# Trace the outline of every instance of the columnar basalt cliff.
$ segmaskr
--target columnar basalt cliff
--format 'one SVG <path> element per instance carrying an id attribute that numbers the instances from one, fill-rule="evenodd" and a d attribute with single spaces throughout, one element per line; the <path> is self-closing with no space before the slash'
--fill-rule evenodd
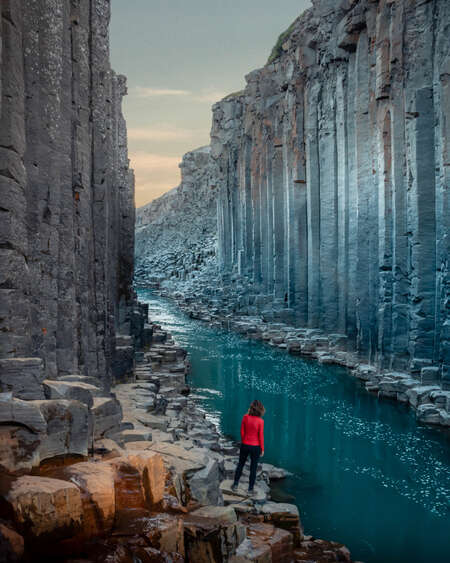
<path id="1" fill-rule="evenodd" d="M 112 72 L 109 60 L 109 0 L 74 1 L 48 0 L 1 0 L 0 204 L 0 473 L 27 472 L 54 458 L 86 455 L 94 440 L 121 426 L 121 406 L 109 392 L 114 379 L 133 372 L 135 347 L 140 344 L 145 321 L 145 309 L 136 302 L 132 288 L 134 241 L 134 178 L 128 162 L 126 125 L 121 111 L 122 98 L 126 93 L 125 78 Z"/>
<path id="2" fill-rule="evenodd" d="M 164 280 L 170 280 L 176 284 L 193 281 L 200 276 L 216 276 L 217 216 L 217 191 L 211 173 L 210 147 L 202 147 L 184 155 L 181 165 L 181 184 L 157 199 L 137 210 L 136 223 L 136 282 L 140 285 L 157 285 Z"/>
<path id="3" fill-rule="evenodd" d="M 264 313 L 266 319 L 322 330 L 325 334 L 339 334 L 347 338 L 347 348 L 380 367 L 420 374 L 423 382 L 430 381 L 450 386 L 449 252 L 450 104 L 450 4 L 445 0 L 416 1 L 400 0 L 313 0 L 313 7 L 300 16 L 278 42 L 266 67 L 248 74 L 246 89 L 214 105 L 211 151 L 219 194 L 218 212 L 219 268 L 225 284 L 237 285 L 241 311 Z"/>
<path id="4" fill-rule="evenodd" d="M 132 285 L 134 241 L 134 182 L 127 155 L 126 127 L 121 111 L 121 101 L 126 92 L 125 78 L 111 71 L 109 59 L 109 1 L 1 0 L 1 60 L 0 183 L 1 187 L 0 220 L 1 299 L 0 332 L 1 383 L 3 390 L 14 390 L 23 368 L 39 374 L 42 364 L 45 377 L 52 378 L 76 373 L 100 378 L 104 386 L 108 388 L 115 355 L 115 334 L 123 332 L 128 334 L 133 302 Z"/>

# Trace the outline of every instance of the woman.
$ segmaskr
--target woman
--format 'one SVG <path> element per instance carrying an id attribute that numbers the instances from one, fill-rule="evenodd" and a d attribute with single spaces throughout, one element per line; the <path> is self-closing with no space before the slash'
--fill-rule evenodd
<path id="1" fill-rule="evenodd" d="M 254 400 L 251 404 L 247 414 L 243 417 L 241 425 L 241 443 L 239 460 L 235 474 L 234 482 L 231 488 L 233 490 L 237 489 L 242 472 L 248 456 L 250 455 L 251 462 L 250 464 L 249 495 L 253 494 L 254 484 L 255 484 L 257 467 L 259 457 L 264 455 L 264 422 L 262 418 L 266 410 L 263 405 L 259 400 Z"/>

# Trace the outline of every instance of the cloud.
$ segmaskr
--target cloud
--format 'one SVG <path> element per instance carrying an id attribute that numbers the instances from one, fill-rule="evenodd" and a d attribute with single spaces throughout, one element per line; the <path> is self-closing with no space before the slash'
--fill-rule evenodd
<path id="1" fill-rule="evenodd" d="M 128 133 L 128 137 L 130 141 L 167 141 L 192 140 L 201 137 L 208 137 L 209 133 L 209 130 L 189 129 L 178 128 L 169 124 L 159 124 L 153 127 L 129 128 Z"/>
<path id="2" fill-rule="evenodd" d="M 150 172 L 170 168 L 177 167 L 181 160 L 181 156 L 169 156 L 152 153 L 148 153 L 144 151 L 137 151 L 130 154 L 130 158 L 133 168 L 137 171 L 143 171 Z"/>
<path id="3" fill-rule="evenodd" d="M 136 86 L 136 87 L 130 89 L 130 94 L 140 98 L 167 97 L 182 97 L 187 100 L 202 103 L 214 103 L 220 100 L 227 95 L 227 92 L 211 89 L 203 89 L 199 91 L 195 91 L 171 89 L 156 88 Z"/>
<path id="4" fill-rule="evenodd" d="M 192 94 L 192 99 L 197 102 L 214 103 L 219 101 L 224 98 L 228 94 L 225 92 L 213 90 L 205 90 L 198 94 Z"/>
<path id="5" fill-rule="evenodd" d="M 130 152 L 131 167 L 135 169 L 136 185 L 136 192 L 135 197 L 137 206 L 141 206 L 166 192 L 180 183 L 180 171 L 178 166 L 183 156 L 170 156 L 142 151 Z"/>
<path id="6" fill-rule="evenodd" d="M 169 89 L 163 89 L 144 87 L 137 86 L 129 90 L 131 94 L 141 98 L 148 98 L 162 96 L 186 96 L 190 94 L 190 92 L 185 90 Z"/>

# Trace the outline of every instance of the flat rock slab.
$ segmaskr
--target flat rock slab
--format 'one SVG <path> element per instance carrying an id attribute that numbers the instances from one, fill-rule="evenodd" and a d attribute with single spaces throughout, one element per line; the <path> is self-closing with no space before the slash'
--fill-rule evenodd
<path id="1" fill-rule="evenodd" d="M 140 423 L 149 428 L 163 431 L 167 430 L 170 420 L 168 417 L 162 416 L 153 415 L 150 413 L 142 413 L 137 412 L 134 416 Z"/>
<path id="2" fill-rule="evenodd" d="M 94 397 L 99 396 L 103 393 L 99 388 L 87 383 L 70 381 L 48 380 L 44 380 L 43 384 L 46 398 L 49 399 L 58 399 L 77 400 L 91 408 L 94 403 Z"/>
<path id="3" fill-rule="evenodd" d="M 237 517 L 235 512 L 233 508 L 229 507 L 221 506 L 206 506 L 192 512 L 192 516 L 197 516 L 205 518 L 209 518 L 218 519 L 223 522 L 233 523 L 237 521 Z"/>
<path id="4" fill-rule="evenodd" d="M 223 494 L 232 495 L 236 497 L 243 498 L 248 498 L 255 502 L 264 502 L 267 497 L 266 493 L 257 485 L 255 485 L 254 490 L 254 495 L 250 496 L 247 489 L 240 485 L 234 492 L 231 488 L 233 481 L 231 480 L 225 480 L 220 484 L 220 488 Z"/>

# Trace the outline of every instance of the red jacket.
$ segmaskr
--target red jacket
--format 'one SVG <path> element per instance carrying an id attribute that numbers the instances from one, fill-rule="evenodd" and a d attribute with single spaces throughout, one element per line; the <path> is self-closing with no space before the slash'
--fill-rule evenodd
<path id="1" fill-rule="evenodd" d="M 243 444 L 255 446 L 260 446 L 261 450 L 264 451 L 264 422 L 262 418 L 257 416 L 252 416 L 247 414 L 242 418 L 241 429 L 241 440 Z"/>

